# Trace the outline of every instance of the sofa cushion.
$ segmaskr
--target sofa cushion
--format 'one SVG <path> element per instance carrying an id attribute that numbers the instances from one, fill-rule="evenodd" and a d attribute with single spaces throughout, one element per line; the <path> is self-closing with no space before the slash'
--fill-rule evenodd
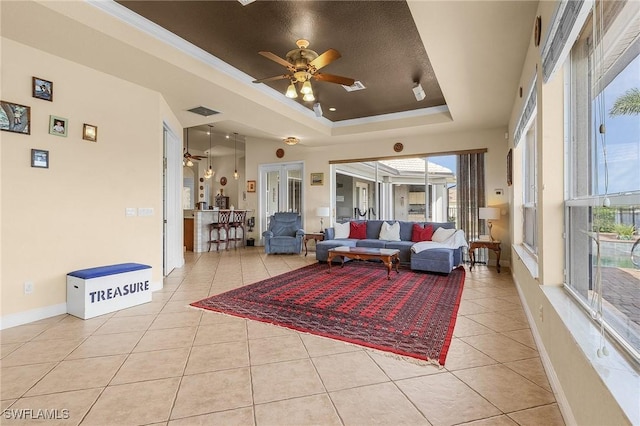
<path id="1" fill-rule="evenodd" d="M 275 222 L 271 229 L 274 235 L 278 236 L 295 237 L 298 229 L 297 223 L 293 222 L 294 223 L 289 222 Z"/>
<path id="2" fill-rule="evenodd" d="M 453 235 L 456 231 L 455 229 L 451 229 L 439 228 L 433 233 L 432 237 L 432 241 L 439 242 L 443 242 Z"/>
<path id="3" fill-rule="evenodd" d="M 432 236 L 434 232 L 432 224 L 427 224 L 423 227 L 422 225 L 415 223 L 417 224 L 413 224 L 412 231 L 412 235 L 411 242 L 432 241 Z"/>
<path id="4" fill-rule="evenodd" d="M 335 238 L 338 239 L 349 238 L 350 232 L 350 224 L 351 223 L 348 222 L 344 223 L 337 223 L 334 225 L 335 233 Z"/>
<path id="5" fill-rule="evenodd" d="M 385 248 L 386 246 L 386 242 L 382 240 L 376 239 L 361 239 L 363 240 L 358 240 L 356 245 L 357 247 L 378 248 Z"/>
<path id="6" fill-rule="evenodd" d="M 368 235 L 364 238 L 371 239 L 378 239 L 383 221 L 381 220 L 371 220 L 367 221 L 367 227 L 366 235 Z"/>
<path id="7" fill-rule="evenodd" d="M 403 241 L 411 241 L 412 233 L 412 227 L 414 223 L 415 222 L 407 221 L 399 221 L 400 225 L 400 240 Z"/>
<path id="8" fill-rule="evenodd" d="M 356 239 L 363 239 L 367 238 L 367 222 L 355 222 L 351 221 L 350 224 L 350 229 L 349 238 Z"/>
<path id="9" fill-rule="evenodd" d="M 379 240 L 394 241 L 400 241 L 400 226 L 399 222 L 394 222 L 392 225 L 385 221 L 382 225 L 379 235 Z"/>

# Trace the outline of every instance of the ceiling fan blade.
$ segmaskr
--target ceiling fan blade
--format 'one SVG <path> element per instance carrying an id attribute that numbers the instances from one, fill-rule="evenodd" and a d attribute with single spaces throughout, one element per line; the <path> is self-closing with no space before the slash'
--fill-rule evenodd
<path id="1" fill-rule="evenodd" d="M 293 71 L 295 68 L 287 61 L 271 52 L 265 51 L 260 51 L 259 54 Z"/>
<path id="2" fill-rule="evenodd" d="M 329 74 L 319 73 L 312 75 L 316 80 L 333 83 L 339 84 L 347 86 L 350 86 L 354 84 L 355 80 L 351 78 L 345 77 Z"/>
<path id="3" fill-rule="evenodd" d="M 259 79 L 253 81 L 253 83 L 262 83 L 262 82 L 278 80 L 283 79 L 287 79 L 291 78 L 291 75 L 287 74 L 283 74 L 285 75 L 280 75 L 267 78 Z"/>
<path id="4" fill-rule="evenodd" d="M 333 49 L 329 49 L 323 53 L 316 58 L 307 65 L 314 68 L 318 70 L 322 68 L 341 57 L 341 54 L 337 50 Z"/>

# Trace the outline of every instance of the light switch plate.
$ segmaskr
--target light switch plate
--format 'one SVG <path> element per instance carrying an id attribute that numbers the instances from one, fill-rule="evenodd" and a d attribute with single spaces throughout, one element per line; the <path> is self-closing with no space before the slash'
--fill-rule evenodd
<path id="1" fill-rule="evenodd" d="M 154 209 L 152 208 L 138 208 L 138 216 L 152 216 L 154 213 Z"/>
<path id="2" fill-rule="evenodd" d="M 126 208 L 125 211 L 125 216 L 127 217 L 131 217 L 136 216 L 136 208 Z"/>

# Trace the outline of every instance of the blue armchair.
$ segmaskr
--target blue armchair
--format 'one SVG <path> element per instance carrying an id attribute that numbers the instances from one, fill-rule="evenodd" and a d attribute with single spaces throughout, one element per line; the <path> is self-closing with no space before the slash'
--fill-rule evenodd
<path id="1" fill-rule="evenodd" d="M 301 217 L 298 213 L 284 212 L 279 212 L 270 217 L 269 226 L 268 230 L 263 232 L 263 236 L 265 245 L 265 253 L 293 253 L 297 254 L 301 253 L 304 232 L 301 228 Z"/>

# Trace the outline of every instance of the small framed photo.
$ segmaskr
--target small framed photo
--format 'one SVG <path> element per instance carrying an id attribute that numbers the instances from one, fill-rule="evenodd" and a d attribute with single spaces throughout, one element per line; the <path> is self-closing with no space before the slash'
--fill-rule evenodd
<path id="1" fill-rule="evenodd" d="M 31 149 L 31 167 L 40 168 L 49 168 L 49 151 L 36 149 Z"/>
<path id="2" fill-rule="evenodd" d="M 4 101 L 0 101 L 0 130 L 30 135 L 30 125 L 31 117 L 30 113 L 31 107 Z"/>
<path id="3" fill-rule="evenodd" d="M 59 136 L 66 137 L 68 133 L 68 119 L 55 116 L 51 115 L 50 117 L 49 130 L 49 134 Z"/>
<path id="4" fill-rule="evenodd" d="M 324 174 L 322 173 L 311 173 L 311 185 L 316 185 L 320 186 L 324 184 Z"/>
<path id="5" fill-rule="evenodd" d="M 53 82 L 49 81 L 36 77 L 32 77 L 32 96 L 35 98 L 44 100 L 49 101 L 53 101 Z"/>
<path id="6" fill-rule="evenodd" d="M 84 123 L 86 124 L 83 124 L 83 139 L 88 141 L 97 142 L 97 126 L 92 125 L 88 124 Z"/>
<path id="7" fill-rule="evenodd" d="M 251 180 L 247 181 L 247 192 L 256 192 L 256 181 L 254 180 Z"/>

